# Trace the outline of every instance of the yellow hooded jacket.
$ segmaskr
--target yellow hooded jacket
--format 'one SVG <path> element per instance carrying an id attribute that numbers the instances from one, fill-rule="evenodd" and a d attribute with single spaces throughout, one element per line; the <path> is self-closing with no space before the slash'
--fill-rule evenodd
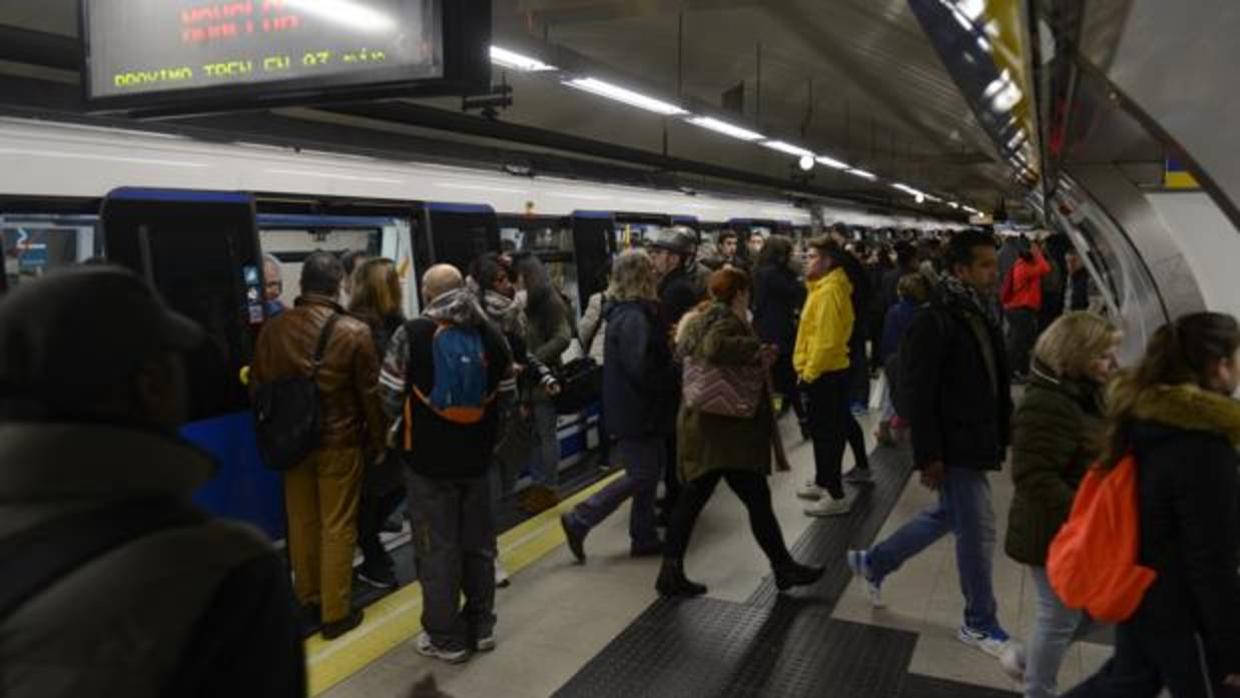
<path id="1" fill-rule="evenodd" d="M 808 281 L 807 286 L 809 292 L 801 317 L 793 359 L 794 366 L 800 380 L 807 383 L 812 382 L 825 373 L 840 371 L 849 368 L 850 364 L 848 343 L 852 333 L 855 320 L 851 298 L 852 284 L 843 268 L 836 268 L 820 279 Z"/>

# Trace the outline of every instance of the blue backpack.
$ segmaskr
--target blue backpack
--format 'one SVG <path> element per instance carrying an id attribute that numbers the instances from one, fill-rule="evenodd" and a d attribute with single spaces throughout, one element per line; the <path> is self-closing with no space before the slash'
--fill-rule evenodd
<path id="1" fill-rule="evenodd" d="M 481 332 L 477 328 L 440 324 L 433 335 L 432 348 L 434 379 L 428 394 L 413 383 L 410 391 L 429 409 L 444 419 L 457 424 L 476 424 L 484 419 L 488 406 L 494 399 L 494 394 L 487 394 L 488 380 L 488 360 Z"/>

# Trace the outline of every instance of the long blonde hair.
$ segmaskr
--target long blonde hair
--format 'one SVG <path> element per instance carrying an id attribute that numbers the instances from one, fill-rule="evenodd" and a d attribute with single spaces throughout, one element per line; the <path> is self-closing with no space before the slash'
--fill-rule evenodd
<path id="1" fill-rule="evenodd" d="M 1217 361 L 1234 357 L 1240 345 L 1240 325 L 1231 315 L 1209 312 L 1187 315 L 1158 329 L 1151 338 L 1141 362 L 1132 370 L 1122 372 L 1114 382 L 1108 395 L 1108 427 L 1106 448 L 1101 463 L 1104 468 L 1112 468 L 1121 460 L 1129 449 L 1127 433 L 1134 411 L 1144 392 L 1153 386 L 1191 384 L 1204 387 L 1212 367 Z"/>
<path id="2" fill-rule="evenodd" d="M 1071 312 L 1063 315 L 1053 322 L 1039 338 L 1034 349 L 1034 356 L 1057 376 L 1069 378 L 1080 378 L 1086 376 L 1091 362 L 1109 350 L 1115 343 L 1118 329 L 1100 315 L 1087 312 Z"/>
<path id="3" fill-rule="evenodd" d="M 353 289 L 349 310 L 372 324 L 379 322 L 384 318 L 400 313 L 402 309 L 400 281 L 394 260 L 383 258 L 376 258 L 367 261 L 355 271 Z"/>
<path id="4" fill-rule="evenodd" d="M 619 301 L 643 300 L 654 301 L 658 300 L 657 285 L 657 278 L 653 264 L 648 254 L 643 249 L 630 249 L 617 256 L 613 264 L 610 285 L 607 291 L 608 298 Z"/>

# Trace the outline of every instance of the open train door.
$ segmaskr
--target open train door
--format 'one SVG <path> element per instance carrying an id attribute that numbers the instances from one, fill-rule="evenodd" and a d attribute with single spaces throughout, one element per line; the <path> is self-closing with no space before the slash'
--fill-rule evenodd
<path id="1" fill-rule="evenodd" d="M 121 188 L 108 194 L 101 208 L 101 225 L 109 262 L 133 269 L 157 289 L 170 307 L 202 324 L 209 338 L 203 347 L 186 357 L 190 399 L 190 418 L 181 435 L 213 454 L 221 469 L 195 497 L 196 503 L 217 514 L 248 521 L 265 529 L 274 538 L 284 537 L 282 482 L 277 474 L 263 467 L 257 448 L 247 387 L 241 382 L 242 369 L 250 364 L 259 330 L 264 320 L 262 264 L 252 196 L 242 193 Z"/>
<path id="2" fill-rule="evenodd" d="M 615 231 L 616 226 L 614 216 L 611 212 L 575 211 L 571 218 L 573 248 L 577 270 L 580 307 L 585 309 L 592 295 L 605 290 L 602 282 L 604 270 L 609 269 L 618 248 Z"/>

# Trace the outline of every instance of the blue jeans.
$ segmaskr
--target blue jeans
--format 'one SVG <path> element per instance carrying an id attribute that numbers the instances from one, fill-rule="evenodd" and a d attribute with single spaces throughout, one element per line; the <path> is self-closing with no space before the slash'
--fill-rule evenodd
<path id="1" fill-rule="evenodd" d="M 554 404 L 549 400 L 536 400 L 532 402 L 535 444 L 530 476 L 533 484 L 554 489 L 558 486 L 558 473 L 560 457 L 560 451 L 557 432 L 558 416 Z"/>
<path id="2" fill-rule="evenodd" d="M 1024 694 L 1026 698 L 1053 698 L 1057 696 L 1057 677 L 1064 657 L 1070 645 L 1093 629 L 1093 621 L 1080 611 L 1067 608 L 1057 596 L 1050 584 L 1045 567 L 1029 567 L 1034 582 L 1037 602 L 1036 620 L 1027 645 Z"/>
<path id="3" fill-rule="evenodd" d="M 657 489 L 663 469 L 666 465 L 666 446 L 664 437 L 646 437 L 642 438 L 619 438 L 613 449 L 613 463 L 624 468 L 625 472 L 616 480 L 574 508 L 570 515 L 571 522 L 577 527 L 591 529 L 608 517 L 628 499 L 632 499 L 630 522 L 630 537 L 634 546 L 644 547 L 660 542 L 656 526 L 655 504 Z"/>
<path id="4" fill-rule="evenodd" d="M 869 551 L 871 569 L 877 581 L 899 569 L 904 562 L 918 554 L 949 533 L 955 534 L 957 564 L 961 587 L 966 603 L 964 624 L 973 629 L 985 631 L 998 630 L 997 605 L 993 590 L 992 563 L 996 537 L 995 517 L 992 509 L 989 483 L 985 471 L 950 467 L 946 468 L 946 478 L 939 492 L 939 501 L 937 505 L 923 512 Z"/>

